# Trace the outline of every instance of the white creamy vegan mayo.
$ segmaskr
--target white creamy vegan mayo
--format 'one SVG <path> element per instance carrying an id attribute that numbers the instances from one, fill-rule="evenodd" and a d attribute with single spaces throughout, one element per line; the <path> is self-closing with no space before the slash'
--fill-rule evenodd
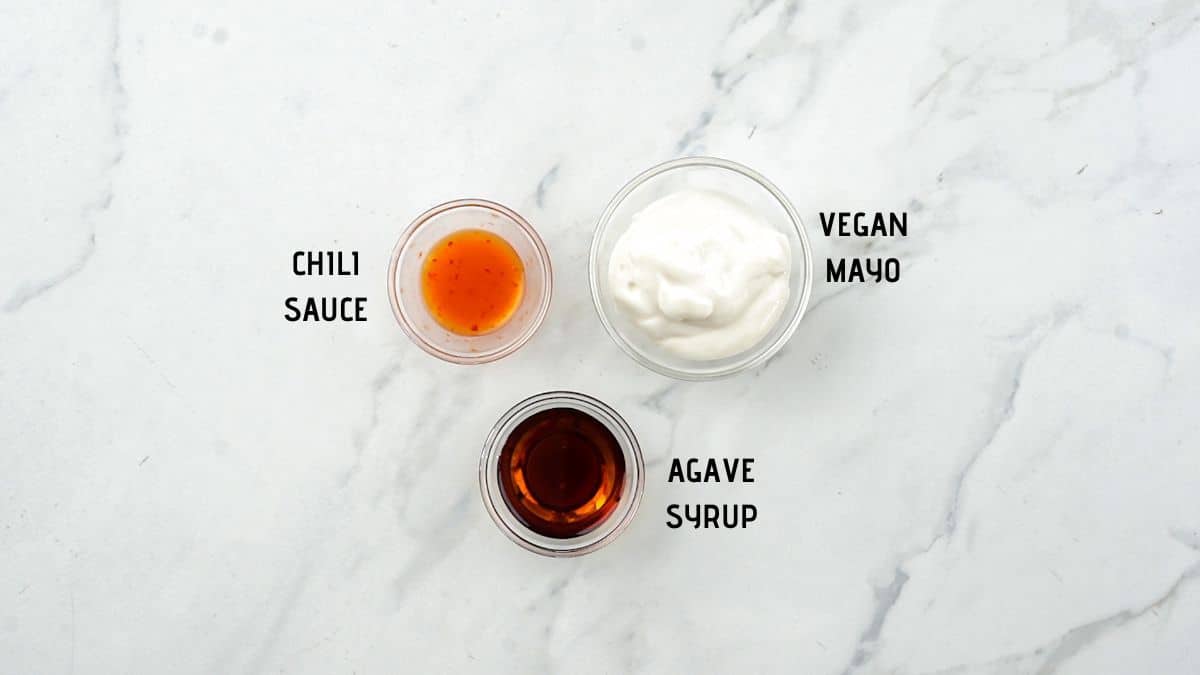
<path id="1" fill-rule="evenodd" d="M 787 238 L 768 224 L 747 205 L 727 195 L 709 190 L 682 190 L 656 200 L 634 215 L 627 231 L 616 242 L 609 264 L 609 286 L 618 307 L 660 346 L 681 357 L 702 362 L 735 355 L 755 345 L 777 322 L 788 300 L 791 253 Z"/>

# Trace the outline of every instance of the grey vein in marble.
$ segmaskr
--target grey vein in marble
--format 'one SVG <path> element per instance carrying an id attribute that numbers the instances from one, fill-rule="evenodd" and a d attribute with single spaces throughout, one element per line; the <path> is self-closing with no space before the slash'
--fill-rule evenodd
<path id="1" fill-rule="evenodd" d="M 871 650 L 881 633 L 891 611 L 899 600 L 902 592 L 911 577 L 899 565 L 895 568 L 893 578 L 886 586 L 873 588 L 874 606 L 868 623 L 859 636 L 849 663 L 841 670 L 841 675 L 852 675 L 871 660 Z"/>
<path id="2" fill-rule="evenodd" d="M 105 171 L 108 175 L 107 185 L 101 198 L 80 210 L 80 219 L 90 230 L 80 251 L 72 261 L 60 270 L 41 279 L 26 281 L 10 294 L 3 306 L 5 312 L 12 313 L 21 309 L 24 305 L 72 278 L 85 268 L 96 251 L 95 220 L 110 208 L 115 195 L 112 175 L 124 157 L 123 143 L 125 132 L 123 119 L 128 97 L 123 81 L 121 63 L 121 6 L 119 0 L 112 0 L 111 7 L 109 66 L 110 76 L 108 84 L 112 98 L 111 119 L 111 133 L 115 149 Z"/>
<path id="3" fill-rule="evenodd" d="M 55 288 L 60 284 L 73 277 L 85 267 L 95 253 L 96 245 L 96 237 L 94 231 L 88 234 L 81 251 L 76 258 L 64 268 L 45 278 L 26 282 L 13 292 L 3 306 L 6 313 L 12 313 L 17 311 L 30 301 Z"/>
<path id="4" fill-rule="evenodd" d="M 888 616 L 899 600 L 902 592 L 910 577 L 905 568 L 916 559 L 930 552 L 937 543 L 953 536 L 957 530 L 960 505 L 965 484 L 978 460 L 993 444 L 1016 414 L 1016 402 L 1029 362 L 1050 333 L 1072 316 L 1074 312 L 1058 312 L 1047 323 L 1035 327 L 1029 337 L 1030 344 L 1023 349 L 1012 369 L 1011 381 L 996 419 L 990 423 L 982 441 L 971 454 L 953 479 L 943 521 L 939 529 L 926 546 L 912 553 L 902 556 L 900 562 L 894 567 L 892 580 L 887 586 L 873 589 L 875 606 L 869 622 L 859 638 L 850 661 L 841 675 L 850 675 L 871 661 L 871 648 L 880 636 Z"/>
<path id="5" fill-rule="evenodd" d="M 551 185 L 557 180 L 560 167 L 560 163 L 555 163 L 542 177 L 538 182 L 535 191 L 535 203 L 538 208 L 544 208 L 546 201 L 546 194 Z"/>
<path id="6" fill-rule="evenodd" d="M 922 675 L 960 675 L 985 667 L 1008 665 L 1013 667 L 1011 672 L 1029 672 L 1038 675 L 1051 675 L 1059 671 L 1063 665 L 1083 650 L 1111 632 L 1149 614 L 1156 614 L 1158 610 L 1172 601 L 1181 589 L 1200 576 L 1200 560 L 1189 567 L 1160 594 L 1148 603 L 1138 608 L 1128 608 L 1074 627 L 1057 637 L 1029 651 L 1004 655 L 983 662 L 963 664 L 928 672 Z M 1200 550 L 1177 535 L 1171 535 L 1194 550 Z"/>

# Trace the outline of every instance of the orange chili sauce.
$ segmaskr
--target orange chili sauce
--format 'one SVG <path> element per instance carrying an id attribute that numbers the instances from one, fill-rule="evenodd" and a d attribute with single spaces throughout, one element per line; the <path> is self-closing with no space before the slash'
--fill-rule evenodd
<path id="1" fill-rule="evenodd" d="M 481 230 L 468 229 L 452 233 L 435 244 L 426 255 L 421 274 L 422 293 L 426 306 L 436 321 L 447 330 L 460 335 L 480 335 L 501 327 L 510 319 L 519 305 L 524 293 L 524 267 L 518 254 L 508 242 L 494 233 Z"/>

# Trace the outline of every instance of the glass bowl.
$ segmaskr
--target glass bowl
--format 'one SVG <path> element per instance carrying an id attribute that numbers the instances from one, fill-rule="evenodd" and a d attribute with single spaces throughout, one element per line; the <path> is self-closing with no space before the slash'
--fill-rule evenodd
<path id="1" fill-rule="evenodd" d="M 644 490 L 645 470 L 642 452 L 630 427 L 616 411 L 599 400 L 581 393 L 565 391 L 551 391 L 532 396 L 518 403 L 505 413 L 492 429 L 484 444 L 479 467 L 480 490 L 485 507 L 500 530 L 513 541 L 529 551 L 552 557 L 572 557 L 595 551 L 615 539 L 629 524 L 637 511 Z M 527 527 L 513 512 L 504 496 L 499 470 L 500 455 L 509 436 L 520 423 L 539 412 L 557 408 L 572 408 L 586 413 L 602 424 L 614 435 L 621 449 L 625 471 L 617 507 L 593 529 L 572 538 L 556 538 L 543 535 Z"/>
<path id="2" fill-rule="evenodd" d="M 760 365 L 781 349 L 795 331 L 806 309 L 811 291 L 812 265 L 810 245 L 800 216 L 779 188 L 752 169 L 731 161 L 713 157 L 686 157 L 662 163 L 643 172 L 626 184 L 612 199 L 601 216 L 592 241 L 589 260 L 589 277 L 592 299 L 604 328 L 621 349 L 640 364 L 663 375 L 685 380 L 707 380 L 731 375 Z M 788 301 L 774 327 L 756 344 L 743 352 L 720 359 L 704 361 L 686 359 L 662 349 L 618 308 L 609 287 L 608 273 L 609 261 L 615 244 L 628 228 L 634 215 L 654 200 L 681 189 L 706 189 L 724 193 L 749 205 L 769 224 L 787 237 L 791 251 Z"/>
<path id="3" fill-rule="evenodd" d="M 423 350 L 446 361 L 461 364 L 476 364 L 494 361 L 514 352 L 529 340 L 542 323 L 549 307 L 552 291 L 552 271 L 549 255 L 543 241 L 529 223 L 517 213 L 500 204 L 480 199 L 462 199 L 435 206 L 419 216 L 401 235 L 393 251 L 388 270 L 388 292 L 394 316 L 406 334 Z M 425 254 L 444 237 L 462 229 L 478 229 L 494 233 L 509 243 L 519 256 L 524 267 L 524 294 L 516 310 L 507 322 L 495 330 L 479 335 L 459 335 L 441 326 L 430 313 L 423 299 L 420 278 Z"/>

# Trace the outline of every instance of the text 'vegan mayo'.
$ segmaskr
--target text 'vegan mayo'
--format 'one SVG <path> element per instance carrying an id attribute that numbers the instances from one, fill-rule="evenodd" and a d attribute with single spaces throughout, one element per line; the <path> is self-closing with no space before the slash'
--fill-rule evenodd
<path id="1" fill-rule="evenodd" d="M 707 190 L 682 190 L 656 200 L 634 215 L 628 230 L 616 242 L 609 264 L 609 285 L 618 307 L 664 349 L 688 360 L 707 361 L 732 356 L 757 344 L 777 322 L 788 300 L 791 253 L 787 238 L 767 224 L 748 206 L 727 195 Z"/>

